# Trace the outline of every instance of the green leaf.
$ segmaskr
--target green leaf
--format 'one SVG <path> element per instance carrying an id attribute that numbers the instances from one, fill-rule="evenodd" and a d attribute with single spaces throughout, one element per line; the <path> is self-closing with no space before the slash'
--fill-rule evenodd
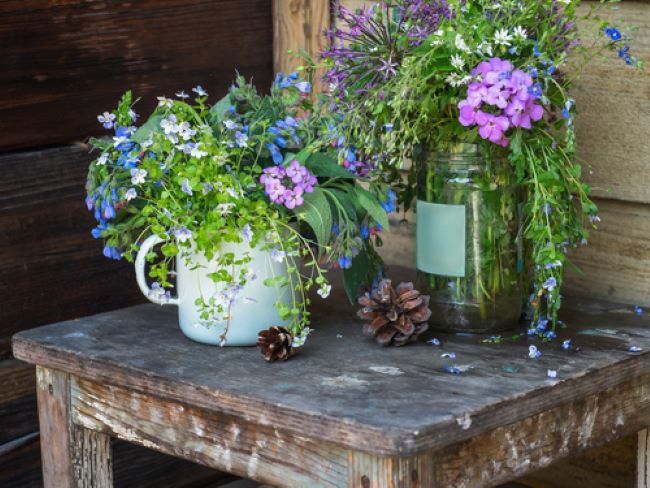
<path id="1" fill-rule="evenodd" d="M 208 116 L 209 123 L 212 125 L 215 125 L 223 121 L 227 112 L 232 105 L 232 102 L 229 94 L 221 99 L 214 105 L 210 108 Z"/>
<path id="2" fill-rule="evenodd" d="M 160 122 L 164 116 L 159 114 L 157 115 L 153 115 L 135 132 L 131 138 L 136 143 L 140 144 L 149 138 L 151 134 L 161 129 L 160 128 Z"/>
<path id="3" fill-rule="evenodd" d="M 362 252 L 353 259 L 351 267 L 343 270 L 344 282 L 344 287 L 349 301 L 354 304 L 358 298 L 361 288 L 366 285 L 368 278 L 368 272 L 370 268 L 370 261 L 367 252 Z"/>
<path id="4" fill-rule="evenodd" d="M 315 153 L 306 159 L 306 165 L 310 172 L 317 176 L 322 177 L 349 179 L 356 179 L 355 175 L 351 173 L 344 168 L 338 165 L 335 159 L 323 153 Z"/>
<path id="5" fill-rule="evenodd" d="M 323 247 L 327 245 L 331 231 L 332 223 L 332 217 L 330 207 L 326 197 L 320 188 L 315 188 L 313 193 L 303 194 L 304 203 L 294 211 L 299 219 L 307 223 L 312 229 L 316 237 L 318 244 Z"/>
<path id="6" fill-rule="evenodd" d="M 360 187 L 355 187 L 355 192 L 360 205 L 367 211 L 369 215 L 385 229 L 389 229 L 389 223 L 387 214 L 374 194 Z"/>

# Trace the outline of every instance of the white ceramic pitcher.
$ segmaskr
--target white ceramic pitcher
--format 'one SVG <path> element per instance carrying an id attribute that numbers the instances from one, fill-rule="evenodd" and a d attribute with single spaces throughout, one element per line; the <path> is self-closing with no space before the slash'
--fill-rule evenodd
<path id="1" fill-rule="evenodd" d="M 220 251 L 234 253 L 236 257 L 248 252 L 252 260 L 246 266 L 254 271 L 256 278 L 247 281 L 246 285 L 238 292 L 236 301 L 230 307 L 229 320 L 207 324 L 200 318 L 200 312 L 194 301 L 202 297 L 207 301 L 211 296 L 225 288 L 224 283 L 215 284 L 207 275 L 218 270 L 216 263 L 207 261 L 203 254 L 193 253 L 188 264 L 185 257 L 177 256 L 176 261 L 177 280 L 176 285 L 178 296 L 169 298 L 153 293 L 147 284 L 145 274 L 146 256 L 152 247 L 164 241 L 155 234 L 144 241 L 136 257 L 135 265 L 137 282 L 143 294 L 152 302 L 162 305 L 176 305 L 179 309 L 179 322 L 182 332 L 190 339 L 207 344 L 233 346 L 255 346 L 258 332 L 273 325 L 287 326 L 288 320 L 281 320 L 274 304 L 279 298 L 290 305 L 291 290 L 287 286 L 280 289 L 263 285 L 266 279 L 281 276 L 288 276 L 286 261 L 279 263 L 271 259 L 270 252 L 252 248 L 246 243 L 225 243 Z M 221 343 L 226 326 L 225 343 Z"/>

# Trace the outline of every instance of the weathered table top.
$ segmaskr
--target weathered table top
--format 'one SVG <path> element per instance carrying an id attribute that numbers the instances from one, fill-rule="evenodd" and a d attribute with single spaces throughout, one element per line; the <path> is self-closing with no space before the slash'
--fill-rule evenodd
<path id="1" fill-rule="evenodd" d="M 439 335 L 442 347 L 419 343 L 400 348 L 380 348 L 362 334 L 353 309 L 338 295 L 314 312 L 312 337 L 298 355 L 287 362 L 266 364 L 256 348 L 219 348 L 195 343 L 184 337 L 178 327 L 175 308 L 143 305 L 26 331 L 14 336 L 14 355 L 25 361 L 99 381 L 133 389 L 238 416 L 261 425 L 281 426 L 285 430 L 323 441 L 376 454 L 404 456 L 449 445 L 607 389 L 650 372 L 650 319 L 635 314 L 632 307 L 574 301 L 563 316 L 570 329 L 561 331 L 558 340 L 548 343 L 524 337 L 516 342 L 505 336 L 502 344 L 482 343 L 483 337 Z M 538 359 L 528 357 L 528 345 L 535 344 L 543 353 Z M 562 340 L 570 338 L 579 351 L 562 350 Z M 457 365 L 464 371 L 459 375 L 447 373 L 446 366 Z M 557 370 L 556 380 L 547 378 L 548 369 Z M 642 352 L 629 353 L 630 346 L 642 347 Z M 441 356 L 450 352 L 455 353 L 455 360 Z"/>

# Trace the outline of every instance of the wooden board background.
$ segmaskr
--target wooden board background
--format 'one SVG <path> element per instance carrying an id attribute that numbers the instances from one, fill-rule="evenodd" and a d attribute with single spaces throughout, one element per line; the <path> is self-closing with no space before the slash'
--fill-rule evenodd
<path id="1" fill-rule="evenodd" d="M 173 96 L 174 92 L 201 84 L 214 100 L 227 90 L 237 70 L 265 90 L 273 78 L 273 28 L 271 3 L 267 0 L 139 0 L 133 3 L 108 0 L 8 0 L 0 3 L 0 171 L 0 318 L 0 487 L 35 487 L 42 486 L 33 369 L 10 358 L 10 336 L 17 331 L 46 323 L 88 315 L 141 302 L 131 266 L 103 258 L 102 245 L 88 234 L 95 223 L 83 204 L 85 175 L 91 157 L 83 142 L 88 136 L 107 134 L 96 121 L 97 114 L 113 108 L 124 91 L 130 89 L 143 100 L 136 105 L 136 112 L 145 114 L 155 106 L 157 95 Z M 197 487 L 228 480 L 222 474 L 121 442 L 115 449 L 115 486 L 143 486 Z"/>
<path id="2" fill-rule="evenodd" d="M 577 120 L 579 155 L 583 162 L 585 179 L 594 186 L 594 195 L 599 206 L 602 222 L 592 234 L 589 245 L 573 253 L 572 259 L 582 272 L 568 271 L 566 295 L 593 297 L 650 307 L 650 137 L 650 71 L 631 71 L 616 59 L 595 59 L 585 73 L 574 92 L 579 112 Z M 633 437 L 571 461 L 565 462 L 520 481 L 515 485 L 539 488 L 562 487 L 621 487 L 634 486 L 635 441 Z M 615 25 L 635 26 L 634 54 L 650 65 L 650 2 L 626 0 L 604 15 Z M 386 245 L 381 251 L 388 264 L 414 267 L 414 225 L 410 224 L 393 225 L 385 240 Z M 343 5 L 352 9 L 373 3 L 365 0 L 340 0 Z M 296 21 L 293 42 L 300 42 L 303 27 Z M 328 19 L 322 21 L 318 30 L 328 27 Z M 276 69 L 282 69 L 284 65 L 276 63 Z M 312 45 L 310 39 L 304 46 Z"/>

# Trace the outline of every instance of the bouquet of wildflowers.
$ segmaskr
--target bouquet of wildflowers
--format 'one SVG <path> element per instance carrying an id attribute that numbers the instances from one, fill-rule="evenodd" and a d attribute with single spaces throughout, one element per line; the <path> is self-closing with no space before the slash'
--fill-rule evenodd
<path id="1" fill-rule="evenodd" d="M 156 281 L 151 288 L 164 296 L 173 285 L 173 257 L 188 255 L 191 248 L 218 262 L 219 271 L 209 276 L 215 283 L 223 283 L 221 296 L 205 296 L 198 304 L 206 321 L 222 315 L 248 280 L 256 279 L 246 266 L 251 258 L 246 254 L 218 253 L 224 243 L 248 242 L 253 248 L 269 251 L 274 260 L 288 263 L 289 278 L 280 277 L 264 285 L 292 288 L 293 304 L 277 303 L 281 319 L 291 319 L 291 332 L 299 335 L 309 323 L 309 289 L 316 286 L 318 295 L 326 299 L 331 288 L 324 274 L 329 267 L 340 267 L 346 270 L 346 287 L 351 297 L 370 282 L 381 266 L 369 230 L 388 225 L 381 197 L 384 188 L 361 186 L 362 175 L 338 165 L 336 150 L 326 143 L 327 122 L 314 113 L 308 95 L 312 85 L 294 73 L 287 76 L 279 74 L 268 96 L 262 96 L 240 76 L 225 97 L 212 106 L 207 104 L 208 94 L 198 85 L 191 96 L 181 90 L 174 99 L 159 97 L 158 107 L 144 124 L 137 128 L 131 93 L 125 93 L 116 110 L 98 116 L 104 128 L 114 130 L 113 138 L 93 139 L 90 143 L 101 152 L 89 168 L 86 203 L 98 222 L 92 236 L 105 240 L 104 255 L 110 258 L 132 260 L 144 238 L 154 233 L 166 239 L 159 258 L 152 252 L 150 274 Z"/>
<path id="2" fill-rule="evenodd" d="M 576 159 L 574 121 L 576 106 L 571 94 L 572 85 L 586 63 L 596 56 L 610 51 L 619 63 L 637 68 L 641 65 L 630 49 L 630 36 L 600 18 L 598 13 L 612 1 L 595 2 L 578 10 L 581 0 L 383 0 L 376 5 L 352 12 L 340 6 L 334 10 L 341 26 L 328 32 L 329 46 L 323 54 L 329 69 L 325 78 L 330 82 L 329 102 L 331 109 L 343 113 L 342 130 L 365 158 L 373 158 L 380 175 L 399 189 L 400 203 L 407 209 L 415 197 L 415 171 L 404 182 L 400 171 L 419 147 L 444 148 L 453 143 L 479 144 L 492 160 L 506 160 L 512 179 L 523 187 L 523 230 L 534 275 L 534 291 L 530 301 L 535 313 L 530 333 L 553 339 L 561 300 L 560 290 L 568 248 L 587 243 L 589 227 L 599 220 L 597 208 L 590 198 L 590 187 L 581 180 L 581 168 Z"/>

